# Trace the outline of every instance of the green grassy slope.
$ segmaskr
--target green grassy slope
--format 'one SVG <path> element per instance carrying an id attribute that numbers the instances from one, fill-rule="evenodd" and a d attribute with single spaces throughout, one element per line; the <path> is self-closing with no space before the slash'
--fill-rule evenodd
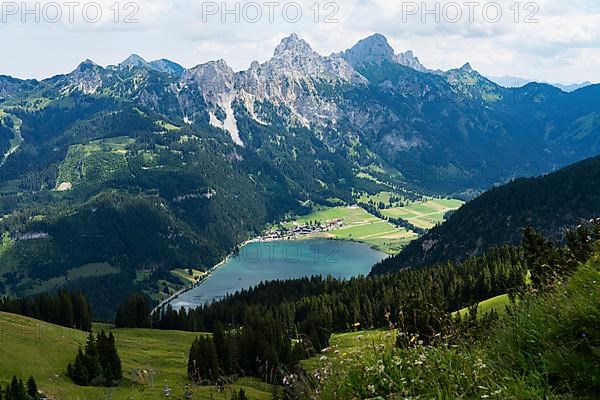
<path id="1" fill-rule="evenodd" d="M 600 391 L 600 252 L 555 292 L 523 302 L 516 306 L 514 313 L 506 314 L 487 338 L 474 343 L 445 344 L 426 346 L 417 345 L 407 349 L 395 348 L 385 336 L 365 334 L 369 339 L 339 347 L 332 357 L 328 355 L 305 363 L 306 368 L 322 380 L 315 398 L 324 399 L 375 398 L 498 399 L 595 399 Z M 347 342 L 339 338 L 331 340 L 334 344 Z M 500 298 L 490 300 L 489 304 L 501 302 Z"/>
<path id="2" fill-rule="evenodd" d="M 190 383 L 186 377 L 187 353 L 196 334 L 184 332 L 129 329 L 113 329 L 123 366 L 124 381 L 120 387 L 109 390 L 105 388 L 79 387 L 75 385 L 64 375 L 68 362 L 73 360 L 79 346 L 85 343 L 86 333 L 11 314 L 0 313 L 0 345 L 2 352 L 0 359 L 0 384 L 5 385 L 14 374 L 26 378 L 33 374 L 41 390 L 55 398 L 63 400 L 80 398 L 95 399 L 108 398 L 109 392 L 113 399 L 160 399 L 165 382 L 172 388 L 174 394 L 181 395 L 185 384 Z M 252 399 L 269 399 L 271 395 L 271 386 L 252 379 L 240 379 L 220 394 L 214 387 L 194 387 L 194 399 L 228 399 L 234 389 L 243 388 Z M 95 325 L 94 330 L 110 328 L 106 325 Z M 136 374 L 133 370 L 146 371 L 145 375 Z M 155 371 L 152 379 L 149 371 Z"/>
<path id="3" fill-rule="evenodd" d="M 483 315 L 493 310 L 495 310 L 499 315 L 503 315 L 505 313 L 507 304 L 510 304 L 509 295 L 505 294 L 480 302 L 478 305 L 477 312 L 478 316 Z M 468 314 L 469 310 L 468 308 L 464 308 L 453 314 L 459 313 L 462 317 Z"/>

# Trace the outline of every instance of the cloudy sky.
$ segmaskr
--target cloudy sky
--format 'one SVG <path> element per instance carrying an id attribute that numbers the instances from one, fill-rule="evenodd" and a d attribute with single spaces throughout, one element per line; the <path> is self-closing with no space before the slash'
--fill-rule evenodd
<path id="1" fill-rule="evenodd" d="M 280 39 L 295 31 L 323 55 L 349 48 L 358 40 L 376 32 L 386 35 L 397 52 L 412 49 L 426 67 L 444 69 L 460 66 L 468 61 L 479 71 L 488 75 L 509 75 L 561 83 L 588 81 L 600 82 L 600 3 L 596 0 L 539 0 L 535 2 L 458 0 L 437 2 L 429 1 L 402 2 L 397 0 L 320 0 L 273 1 L 269 0 L 204 2 L 200 0 L 102 0 L 88 1 L 60 0 L 22 3 L 0 0 L 0 36 L 0 73 L 23 78 L 43 78 L 73 70 L 81 60 L 88 58 L 102 65 L 115 64 L 135 52 L 147 59 L 168 58 L 189 67 L 221 57 L 236 69 L 246 69 L 252 60 L 264 61 L 269 58 Z"/>

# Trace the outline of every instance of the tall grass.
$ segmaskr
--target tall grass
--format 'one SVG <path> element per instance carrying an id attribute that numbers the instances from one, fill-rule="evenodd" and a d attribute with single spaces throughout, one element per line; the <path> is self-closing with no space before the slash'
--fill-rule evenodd
<path id="1" fill-rule="evenodd" d="M 314 397 L 327 400 L 348 399 L 404 399 L 408 398 L 439 399 L 505 399 L 600 398 L 600 257 L 597 256 L 579 269 L 569 282 L 550 294 L 525 301 L 513 307 L 486 338 L 474 343 L 445 344 L 442 340 L 436 345 L 424 346 L 415 341 L 412 347 L 404 349 L 373 342 L 354 352 L 330 358 L 315 375 L 321 382 L 313 392 Z"/>

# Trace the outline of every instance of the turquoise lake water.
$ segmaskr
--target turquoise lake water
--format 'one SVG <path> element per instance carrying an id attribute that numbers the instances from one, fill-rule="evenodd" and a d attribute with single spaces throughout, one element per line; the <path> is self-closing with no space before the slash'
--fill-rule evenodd
<path id="1" fill-rule="evenodd" d="M 239 254 L 231 258 L 222 266 L 215 271 L 202 283 L 197 287 L 171 301 L 171 305 L 177 309 L 181 307 L 193 307 L 217 300 L 237 291 L 255 286 L 265 281 L 292 279 L 320 275 L 347 279 L 352 277 L 369 274 L 372 266 L 388 255 L 374 250 L 368 246 L 360 243 L 343 241 L 323 240 L 304 240 L 302 241 L 283 241 L 251 243 L 241 248 Z"/>

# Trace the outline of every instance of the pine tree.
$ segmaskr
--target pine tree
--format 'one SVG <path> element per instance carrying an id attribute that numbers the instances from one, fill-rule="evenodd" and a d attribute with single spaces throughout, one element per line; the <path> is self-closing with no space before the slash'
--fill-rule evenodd
<path id="1" fill-rule="evenodd" d="M 71 377 L 75 383 L 81 386 L 85 386 L 89 385 L 91 378 L 87 369 L 84 354 L 80 348 L 73 365 L 71 371 L 72 375 Z"/>
<path id="2" fill-rule="evenodd" d="M 107 386 L 112 386 L 113 374 L 112 367 L 110 362 L 111 356 L 110 351 L 110 347 L 108 343 L 108 337 L 104 331 L 101 331 L 97 334 L 96 345 L 101 370 Z"/>
<path id="3" fill-rule="evenodd" d="M 220 363 L 221 367 L 225 373 L 229 373 L 233 372 L 233 364 L 230 352 L 230 348 L 229 339 L 226 334 L 223 325 L 219 323 L 215 325 L 215 330 L 213 334 L 213 339 Z"/>
<path id="4" fill-rule="evenodd" d="M 7 385 L 6 394 L 6 400 L 28 400 L 27 392 L 23 383 L 22 379 L 18 379 L 14 375 L 8 387 Z"/>
<path id="5" fill-rule="evenodd" d="M 71 292 L 71 299 L 73 307 L 74 321 L 76 328 L 85 331 L 90 331 L 92 322 L 90 307 L 82 293 L 76 292 Z"/>
<path id="6" fill-rule="evenodd" d="M 93 334 L 89 333 L 85 348 L 84 364 L 85 364 L 90 380 L 92 380 L 100 375 L 101 371 L 98 354 L 96 346 L 96 342 L 94 338 Z"/>
<path id="7" fill-rule="evenodd" d="M 67 327 L 74 327 L 74 321 L 73 306 L 72 302 L 71 297 L 66 290 L 61 290 L 59 293 L 59 299 L 58 297 L 59 305 L 60 318 L 59 320 L 61 325 Z"/>
<path id="8" fill-rule="evenodd" d="M 113 384 L 117 384 L 122 378 L 122 367 L 121 362 L 116 346 L 114 335 L 110 331 L 107 342 L 108 360 L 112 373 L 111 379 Z"/>
<path id="9" fill-rule="evenodd" d="M 219 361 L 214 342 L 211 337 L 207 337 L 204 342 L 205 344 L 205 351 L 206 363 L 208 368 L 207 375 L 209 378 L 213 380 L 217 378 L 219 374 Z"/>
<path id="10" fill-rule="evenodd" d="M 38 391 L 37 384 L 33 376 L 30 376 L 26 383 L 27 389 L 27 393 L 30 399 L 33 400 L 37 400 L 39 397 Z"/>

